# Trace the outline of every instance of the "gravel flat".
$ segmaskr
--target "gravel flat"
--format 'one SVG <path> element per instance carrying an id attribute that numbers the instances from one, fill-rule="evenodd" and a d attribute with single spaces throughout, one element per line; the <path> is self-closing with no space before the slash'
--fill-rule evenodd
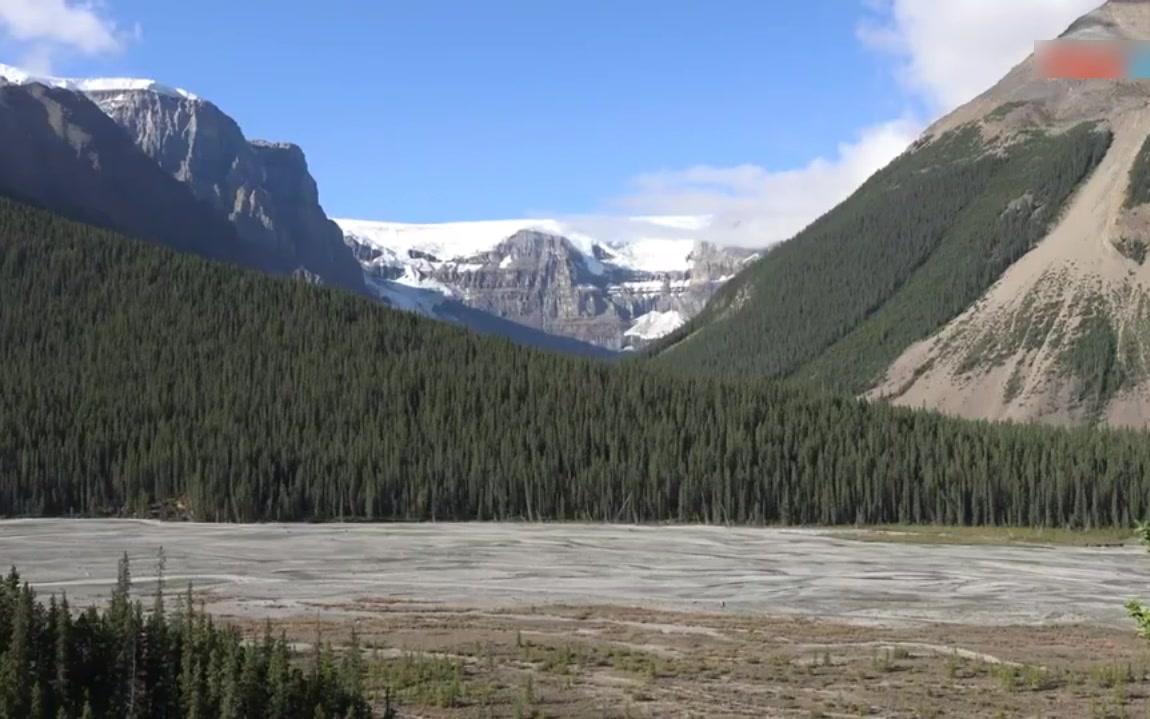
<path id="1" fill-rule="evenodd" d="M 133 574 L 144 585 L 154 573 L 156 553 L 163 546 L 172 591 L 192 580 L 214 609 L 254 616 L 355 610 L 331 607 L 359 600 L 407 601 L 484 608 L 549 604 L 607 604 L 695 611 L 787 615 L 886 625 L 930 621 L 982 624 L 1124 624 L 1123 601 L 1134 596 L 1150 596 L 1150 556 L 1136 547 L 1107 548 L 888 544 L 852 541 L 815 530 L 508 524 L 437 524 L 215 525 L 122 520 L 0 520 L 0 564 L 13 565 L 44 594 L 66 592 L 74 604 L 105 598 L 114 579 L 117 559 L 125 550 L 133 560 Z"/>

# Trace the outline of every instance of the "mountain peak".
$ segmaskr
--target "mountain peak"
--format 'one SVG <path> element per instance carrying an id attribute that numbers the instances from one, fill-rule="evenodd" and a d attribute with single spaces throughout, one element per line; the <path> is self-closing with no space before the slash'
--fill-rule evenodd
<path id="1" fill-rule="evenodd" d="M 10 65 L 0 64 L 0 78 L 15 85 L 38 84 L 85 93 L 103 93 L 141 91 L 190 100 L 199 100 L 197 96 L 183 89 L 169 86 L 150 79 L 138 78 L 88 78 L 84 79 L 56 77 L 36 74 Z"/>
<path id="2" fill-rule="evenodd" d="M 1074 22 L 1061 37 L 1073 39 L 1150 39 L 1150 0 L 1109 0 L 1098 8 L 1084 15 Z"/>

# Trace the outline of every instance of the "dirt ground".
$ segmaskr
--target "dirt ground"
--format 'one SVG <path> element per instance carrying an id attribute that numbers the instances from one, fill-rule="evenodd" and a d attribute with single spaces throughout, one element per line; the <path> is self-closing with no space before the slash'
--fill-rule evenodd
<path id="1" fill-rule="evenodd" d="M 191 582 L 206 595 L 210 610 L 263 619 L 310 612 L 317 603 L 332 606 L 359 599 L 424 602 L 489 609 L 555 604 L 580 606 L 602 604 L 702 613 L 808 617 L 854 624 L 957 622 L 973 625 L 1092 624 L 1125 627 L 1124 602 L 1132 597 L 1150 597 L 1150 558 L 1140 546 L 1076 546 L 1049 544 L 930 543 L 943 537 L 904 529 L 879 533 L 887 542 L 860 541 L 841 530 L 568 524 L 424 524 L 220 525 L 112 520 L 53 519 L 0 521 L 0 566 L 15 565 L 42 593 L 66 592 L 75 605 L 105 601 L 116 577 L 116 561 L 125 551 L 131 556 L 133 575 L 144 587 L 155 572 L 157 553 L 164 548 L 168 583 L 177 588 Z M 986 540 L 964 532 L 963 541 Z"/>
<path id="2" fill-rule="evenodd" d="M 481 610 L 383 602 L 356 602 L 354 624 L 371 662 L 371 685 L 380 697 L 389 688 L 402 717 L 1145 717 L 1150 709 L 1150 645 L 1130 631 L 1084 626 L 1036 627 L 987 627 L 935 624 L 898 628 L 867 627 L 810 619 L 715 615 L 610 607 L 527 607 L 520 610 Z M 303 645 L 313 642 L 318 628 L 326 642 L 346 643 L 353 623 L 342 617 L 334 621 L 290 620 L 277 624 Z"/>

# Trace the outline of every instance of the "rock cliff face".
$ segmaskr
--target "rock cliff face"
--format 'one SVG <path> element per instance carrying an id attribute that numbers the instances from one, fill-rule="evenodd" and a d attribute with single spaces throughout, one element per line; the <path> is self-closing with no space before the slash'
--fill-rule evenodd
<path id="1" fill-rule="evenodd" d="M 318 199 L 318 192 L 301 149 L 294 145 L 247 140 L 237 123 L 213 104 L 200 98 L 141 89 L 86 89 L 86 94 L 134 140 L 137 146 L 171 176 L 187 185 L 196 197 L 214 206 L 233 223 L 242 242 L 261 253 L 268 267 L 274 271 L 305 274 L 326 283 L 362 292 L 364 286 L 359 268 L 343 242 L 341 231 L 324 213 Z"/>
<path id="2" fill-rule="evenodd" d="M 392 303 L 436 316 L 442 303 L 450 300 L 520 325 L 614 350 L 636 349 L 671 331 L 699 311 L 717 288 L 742 268 L 753 252 L 740 248 L 722 248 L 700 241 L 668 240 L 656 247 L 656 261 L 636 261 L 625 242 L 613 245 L 569 233 L 552 221 L 531 223 L 487 248 L 477 248 L 475 242 L 452 241 L 449 226 L 443 242 L 409 242 L 395 225 L 340 220 L 347 240 L 366 271 L 369 285 Z M 465 238 L 473 229 L 461 222 L 457 234 Z M 496 230 L 508 232 L 514 224 Z"/>
<path id="3" fill-rule="evenodd" d="M 39 84 L 15 85 L 0 80 L 0 193 L 50 210 L 71 219 L 108 228 L 142 239 L 217 259 L 247 264 L 258 259 L 244 251 L 233 227 L 207 204 L 194 198 L 185 187 L 162 171 L 101 110 L 82 94 Z"/>
<path id="4" fill-rule="evenodd" d="M 124 78 L 69 79 L 37 76 L 0 64 L 0 86 L 10 99 L 4 110 L 12 144 L 4 150 L 14 156 L 38 146 L 41 159 L 8 163 L 3 170 L 17 179 L 8 184 L 8 194 L 40 204 L 67 215 L 191 251 L 357 291 L 366 291 L 359 266 L 344 244 L 342 232 L 324 213 L 301 149 L 293 145 L 249 141 L 235 121 L 211 103 L 185 91 L 148 80 Z M 87 165 L 77 168 L 61 148 L 69 146 Z M 215 217 L 194 222 L 190 215 Z"/>

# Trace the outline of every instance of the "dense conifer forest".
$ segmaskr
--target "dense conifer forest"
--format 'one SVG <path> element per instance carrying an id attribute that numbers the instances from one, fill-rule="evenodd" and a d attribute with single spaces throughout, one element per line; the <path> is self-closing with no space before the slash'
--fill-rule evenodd
<path id="1" fill-rule="evenodd" d="M 218 264 L 68 222 L 27 206 L 0 200 L 0 515 L 157 514 L 218 521 L 343 519 L 524 519 L 770 523 L 924 522 L 1061 526 L 1125 525 L 1150 510 L 1150 443 L 1142 433 L 1061 429 L 968 422 L 758 382 L 732 382 L 671 376 L 638 362 L 611 365 L 534 351 L 379 306 L 365 298 Z"/>
<path id="2" fill-rule="evenodd" d="M 1043 237 L 1058 218 L 1069 196 L 1102 160 L 1112 140 L 1109 132 L 1086 123 L 1056 136 L 1035 131 L 1004 146 L 987 147 L 976 126 L 967 126 L 915 147 L 867 181 L 854 195 L 720 289 L 705 311 L 661 344 L 663 366 L 713 376 L 795 378 L 807 384 L 857 394 L 873 386 L 887 367 L 913 342 L 923 339 L 967 308 L 1011 265 Z"/>
<path id="3" fill-rule="evenodd" d="M 126 558 L 120 562 L 119 578 L 107 608 L 73 612 L 66 599 L 41 602 L 14 570 L 0 584 L 0 719 L 212 719 L 317 719 L 364 719 L 372 715 L 362 689 L 363 668 L 360 653 L 355 643 L 338 658 L 330 647 L 320 644 L 304 659 L 294 657 L 284 637 L 273 637 L 269 628 L 261 640 L 246 641 L 236 629 L 216 626 L 210 617 L 195 609 L 190 590 L 183 600 L 167 607 L 161 583 L 148 610 L 130 596 L 130 571 Z"/>

